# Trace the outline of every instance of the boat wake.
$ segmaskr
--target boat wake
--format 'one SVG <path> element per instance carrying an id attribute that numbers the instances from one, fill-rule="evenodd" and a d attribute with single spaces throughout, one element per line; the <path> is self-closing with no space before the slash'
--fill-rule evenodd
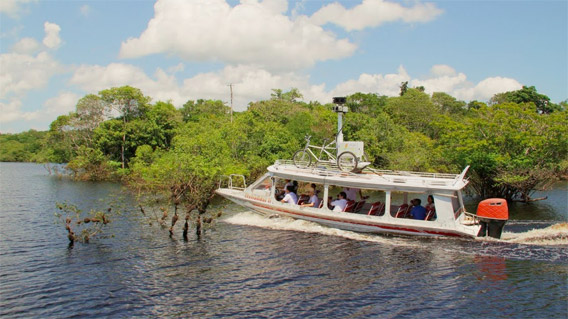
<path id="1" fill-rule="evenodd" d="M 307 221 L 294 219 L 281 216 L 273 218 L 265 217 L 253 212 L 249 211 L 235 214 L 223 220 L 231 224 L 252 226 L 276 230 L 287 230 L 310 233 L 317 233 L 325 235 L 345 238 L 354 240 L 381 243 L 397 246 L 418 246 L 418 243 L 404 238 L 397 238 L 398 240 L 394 240 L 390 237 L 384 237 L 359 233 L 323 226 L 316 223 Z"/>
<path id="2" fill-rule="evenodd" d="M 544 228 L 518 232 L 504 232 L 501 240 L 488 237 L 482 238 L 478 237 L 473 240 L 445 237 L 433 238 L 426 240 L 413 237 L 393 236 L 384 236 L 373 234 L 365 234 L 331 228 L 312 222 L 283 217 L 269 218 L 250 211 L 233 214 L 223 220 L 224 222 L 235 225 L 242 225 L 274 230 L 294 231 L 308 233 L 315 233 L 330 236 L 340 237 L 352 240 L 370 242 L 388 246 L 424 249 L 441 249 L 449 253 L 456 253 L 477 256 L 489 256 L 525 260 L 536 260 L 556 262 L 568 262 L 568 250 L 564 249 L 568 246 L 568 223 L 559 223 Z M 528 224 L 524 221 L 520 221 L 523 227 L 535 224 Z"/>
<path id="3" fill-rule="evenodd" d="M 562 245 L 568 245 L 568 223 L 564 222 L 565 223 L 558 223 L 542 229 L 534 229 L 524 232 L 516 233 L 508 232 L 504 232 L 501 240 L 507 242 L 522 244 L 551 246 Z"/>

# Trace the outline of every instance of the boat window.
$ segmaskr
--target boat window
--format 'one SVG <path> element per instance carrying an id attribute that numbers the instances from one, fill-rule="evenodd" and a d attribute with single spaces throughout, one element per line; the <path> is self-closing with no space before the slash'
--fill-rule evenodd
<path id="1" fill-rule="evenodd" d="M 323 184 L 314 183 L 306 182 L 299 182 L 299 186 L 297 196 L 298 194 L 298 205 L 303 205 L 309 207 L 317 208 L 321 208 L 323 204 L 323 192 L 324 188 Z M 311 199 L 314 194 L 317 198 L 317 200 L 314 198 L 312 201 Z"/>
<path id="2" fill-rule="evenodd" d="M 274 183 L 275 181 L 275 199 L 279 201 L 283 199 L 285 195 L 285 188 L 289 185 L 294 186 L 294 181 L 293 181 L 289 179 L 285 179 L 275 178 Z M 296 181 L 296 185 L 298 184 Z"/>
<path id="3" fill-rule="evenodd" d="M 458 193 L 459 192 L 454 192 L 451 201 L 452 199 L 452 206 L 454 213 L 455 219 L 458 219 L 461 214 L 465 211 L 465 209 L 463 205 L 463 202 L 460 197 Z"/>
<path id="4" fill-rule="evenodd" d="M 431 221 L 436 220 L 435 201 L 433 196 L 425 193 L 419 193 L 399 192 L 393 191 L 391 194 L 391 198 L 390 213 L 393 218 L 405 218 Z M 414 204 L 421 206 L 423 208 L 418 208 L 413 212 Z M 413 214 L 417 214 L 418 218 L 414 218 Z"/>
<path id="5" fill-rule="evenodd" d="M 406 192 L 402 192 L 392 191 L 391 194 L 391 198 L 389 210 L 390 215 L 395 218 L 410 218 L 410 202 L 414 197 L 410 194 Z"/>
<path id="6" fill-rule="evenodd" d="M 386 195 L 385 191 L 379 190 L 362 189 L 345 187 L 331 186 L 330 185 L 329 192 L 328 204 L 339 199 L 339 195 L 342 191 L 345 193 L 347 202 L 343 211 L 348 213 L 381 216 L 385 214 L 385 207 Z M 335 207 L 328 205 L 328 208 L 333 210 Z"/>
<path id="7" fill-rule="evenodd" d="M 253 193 L 257 195 L 268 196 L 270 193 L 271 188 L 272 184 L 272 179 L 270 176 L 266 176 L 263 180 L 259 181 L 253 189 Z"/>

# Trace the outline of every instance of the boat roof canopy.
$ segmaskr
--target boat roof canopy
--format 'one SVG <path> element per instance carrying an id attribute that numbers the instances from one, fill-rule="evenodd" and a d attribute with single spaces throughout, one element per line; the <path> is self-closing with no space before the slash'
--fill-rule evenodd
<path id="1" fill-rule="evenodd" d="M 417 192 L 422 192 L 430 190 L 444 191 L 442 190 L 455 191 L 463 189 L 469 182 L 464 178 L 469 166 L 464 169 L 461 174 L 451 174 L 420 172 L 379 170 L 368 168 L 359 173 L 345 172 L 333 167 L 320 166 L 303 168 L 298 167 L 288 160 L 277 160 L 274 164 L 268 167 L 268 171 L 272 176 L 284 179 L 298 180 L 317 183 L 364 189 L 393 190 Z"/>

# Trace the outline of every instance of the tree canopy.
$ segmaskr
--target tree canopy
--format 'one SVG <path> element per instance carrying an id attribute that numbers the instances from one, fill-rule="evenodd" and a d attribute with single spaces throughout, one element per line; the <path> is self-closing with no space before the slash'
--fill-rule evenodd
<path id="1" fill-rule="evenodd" d="M 286 92 L 275 88 L 270 99 L 251 103 L 246 111 L 235 113 L 231 122 L 229 107 L 220 100 L 189 100 L 178 110 L 168 101 L 153 102 L 138 89 L 127 86 L 99 91 L 98 95 L 90 94 L 78 100 L 75 112 L 57 117 L 47 132 L 30 131 L 18 134 L 0 134 L 0 160 L 8 161 L 66 162 L 76 178 L 93 180 L 120 179 L 140 189 L 163 195 L 175 204 L 204 211 L 220 174 L 238 173 L 246 175 L 248 180 L 255 179 L 276 159 L 288 158 L 305 143 L 304 135 L 313 135 L 312 143 L 320 143 L 336 135 L 336 115 L 332 110 L 332 104 L 307 103 L 298 101 L 303 96 L 296 88 Z M 459 172 L 467 165 L 471 166 L 471 190 L 479 195 L 511 198 L 526 198 L 539 186 L 568 173 L 568 114 L 565 103 L 555 104 L 533 87 L 495 95 L 488 104 L 477 101 L 466 103 L 444 93 L 425 94 L 423 88 L 411 88 L 403 83 L 400 96 L 389 97 L 373 93 L 355 93 L 346 97 L 350 112 L 346 114 L 344 132 L 346 140 L 365 142 L 365 150 L 374 166 L 383 169 Z"/>

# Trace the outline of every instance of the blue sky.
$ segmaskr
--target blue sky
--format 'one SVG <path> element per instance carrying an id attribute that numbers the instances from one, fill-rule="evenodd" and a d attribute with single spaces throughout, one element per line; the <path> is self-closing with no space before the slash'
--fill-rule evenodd
<path id="1" fill-rule="evenodd" d="M 424 86 L 427 93 L 445 92 L 465 101 L 476 100 L 486 101 L 495 93 L 519 89 L 523 85 L 532 85 L 556 102 L 568 99 L 568 1 L 395 1 L 373 0 L 329 1 L 244 0 L 172 1 L 58 1 L 2 0 L 0 7 L 0 132 L 18 132 L 30 129 L 45 130 L 56 117 L 74 110 L 77 100 L 87 94 L 116 86 L 133 85 L 155 100 L 171 100 L 178 108 L 189 99 L 209 98 L 230 101 L 228 83 L 234 83 L 235 109 L 244 110 L 249 102 L 270 98 L 271 89 L 299 88 L 306 101 L 315 100 L 326 103 L 334 96 L 363 92 L 397 96 L 400 83 L 408 80 L 411 86 Z"/>

